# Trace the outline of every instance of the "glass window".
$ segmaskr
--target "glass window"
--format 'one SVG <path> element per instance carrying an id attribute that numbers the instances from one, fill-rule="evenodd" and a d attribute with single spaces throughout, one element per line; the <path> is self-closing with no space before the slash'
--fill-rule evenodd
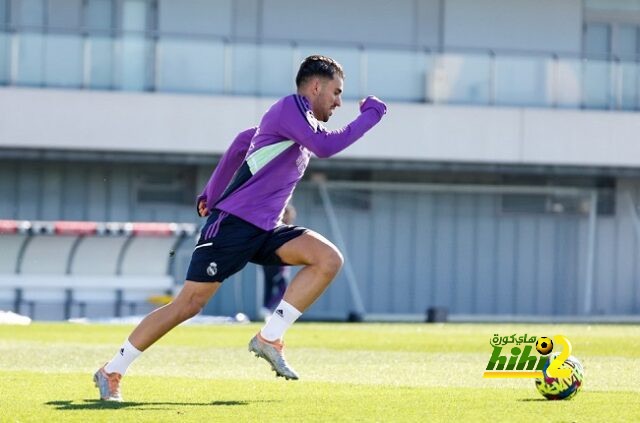
<path id="1" fill-rule="evenodd" d="M 283 96 L 295 92 L 295 79 L 293 59 L 293 48 L 289 45 L 270 45 L 264 44 L 258 50 L 259 59 L 258 63 L 261 67 L 259 73 L 259 95 L 270 96 Z"/>
<path id="2" fill-rule="evenodd" d="M 620 92 L 621 96 L 621 108 L 625 110 L 636 110 L 639 106 L 638 102 L 640 69 L 638 63 L 630 61 L 626 62 L 621 62 L 619 73 L 621 77 L 621 88 Z"/>
<path id="3" fill-rule="evenodd" d="M 120 89 L 138 91 L 148 89 L 149 74 L 148 76 L 150 59 L 153 46 L 150 41 L 145 38 L 145 34 L 147 23 L 147 8 L 148 4 L 146 0 L 123 0 L 122 7 L 121 28 L 125 33 L 121 40 L 120 52 L 117 70 L 119 78 L 119 83 L 117 84 Z"/>
<path id="4" fill-rule="evenodd" d="M 9 67 L 10 36 L 10 34 L 0 32 L 0 85 L 8 83 L 10 78 Z"/>
<path id="5" fill-rule="evenodd" d="M 45 70 L 45 83 L 49 86 L 78 87 L 82 85 L 82 56 L 83 46 L 81 36 L 73 34 L 47 34 L 46 39 Z"/>
<path id="6" fill-rule="evenodd" d="M 37 27 L 40 28 L 44 26 L 44 0 L 21 0 L 23 1 L 12 0 L 12 13 L 14 18 L 14 22 L 19 26 Z"/>
<path id="7" fill-rule="evenodd" d="M 638 49 L 638 27 L 634 25 L 620 25 L 618 29 L 617 40 L 615 47 L 615 54 L 622 59 L 633 60 L 637 59 Z"/>
<path id="8" fill-rule="evenodd" d="M 495 59 L 495 102 L 499 105 L 517 105 L 540 106 L 547 104 L 546 89 L 546 59 L 541 57 L 498 56 Z"/>
<path id="9" fill-rule="evenodd" d="M 548 74 L 554 76 L 547 81 L 552 102 L 558 107 L 567 108 L 578 108 L 582 102 L 582 60 L 571 58 L 558 58 L 556 61 L 550 60 L 548 64 Z"/>
<path id="10" fill-rule="evenodd" d="M 143 36 L 133 35 L 134 36 L 123 37 L 120 41 L 120 46 L 119 65 L 116 70 L 119 78 L 118 88 L 129 91 L 144 91 L 147 87 L 147 60 L 151 46 L 147 39 Z"/>
<path id="11" fill-rule="evenodd" d="M 407 101 L 424 101 L 426 97 L 426 85 L 427 63 L 428 56 L 422 52 L 410 51 L 378 50 L 367 50 L 367 89 L 385 99 Z"/>
<path id="12" fill-rule="evenodd" d="M 232 0 L 219 0 L 215 1 L 207 0 L 159 0 L 158 10 L 159 16 L 158 15 L 159 30 L 164 33 L 181 34 L 203 34 L 230 35 L 231 31 L 231 23 L 233 22 L 232 9 Z"/>
<path id="13" fill-rule="evenodd" d="M 9 83 L 9 69 L 10 47 L 10 37 L 8 33 L 3 33 L 3 29 L 8 26 L 8 0 L 0 0 L 0 85 Z"/>
<path id="14" fill-rule="evenodd" d="M 88 0 L 85 10 L 85 26 L 92 35 L 88 37 L 89 49 L 89 77 L 88 86 L 92 88 L 97 88 L 106 89 L 113 88 L 115 84 L 114 71 L 114 60 L 115 56 L 114 52 L 115 40 L 107 35 L 114 29 L 114 21 L 113 14 L 114 8 L 111 0 Z"/>
<path id="15" fill-rule="evenodd" d="M 122 13 L 122 23 L 121 27 L 123 31 L 141 32 L 146 30 L 147 6 L 147 2 L 144 0 L 126 0 L 123 2 Z"/>
<path id="16" fill-rule="evenodd" d="M 6 0 L 0 0 L 0 29 L 4 28 L 6 26 L 7 22 L 8 15 L 7 11 L 8 7 L 8 1 Z"/>
<path id="17" fill-rule="evenodd" d="M 85 25 L 89 31 L 108 31 L 112 29 L 113 25 L 113 9 L 111 0 L 89 0 L 86 9 Z"/>
<path id="18" fill-rule="evenodd" d="M 600 23 L 587 23 L 585 31 L 585 53 L 586 57 L 600 59 L 607 58 L 610 52 L 610 27 L 608 24 Z"/>
<path id="19" fill-rule="evenodd" d="M 621 59 L 619 66 L 618 75 L 620 76 L 619 105 L 623 110 L 634 110 L 638 108 L 638 94 L 639 86 L 638 82 L 639 72 L 637 60 L 638 58 L 638 27 L 635 25 L 620 25 L 617 29 L 616 41 L 614 47 L 614 54 Z"/>
<path id="20" fill-rule="evenodd" d="M 258 63 L 259 47 L 255 44 L 234 43 L 232 46 L 232 89 L 233 93 L 243 95 L 257 95 L 259 82 L 258 83 L 259 73 L 255 71 L 259 68 Z"/>
<path id="21" fill-rule="evenodd" d="M 640 11 L 640 1 L 636 0 L 585 0 L 585 9 L 589 11 L 605 11 L 636 12 Z"/>
<path id="22" fill-rule="evenodd" d="M 611 87 L 611 71 L 613 62 L 602 60 L 586 60 L 583 65 L 583 98 L 584 106 L 588 108 L 609 109 L 613 104 L 613 97 Z"/>
<path id="23" fill-rule="evenodd" d="M 491 59 L 489 55 L 462 54 L 443 54 L 437 58 L 435 67 L 429 76 L 429 99 L 437 103 L 451 103 L 486 104 L 490 102 L 491 98 L 490 86 L 491 82 Z"/>
<path id="24" fill-rule="evenodd" d="M 198 92 L 219 93 L 223 92 L 224 86 L 224 44 L 220 41 L 209 40 L 205 41 L 180 38 L 164 38 L 159 41 L 160 50 L 159 71 L 160 76 L 158 89 L 164 91 Z"/>
<path id="25" fill-rule="evenodd" d="M 34 33 L 20 33 L 18 41 L 19 45 L 18 70 L 17 81 L 19 84 L 32 85 L 41 85 L 43 81 L 43 72 L 44 68 L 43 57 L 44 38 L 42 34 Z"/>
<path id="26" fill-rule="evenodd" d="M 81 0 L 48 0 L 48 20 L 47 24 L 49 29 L 73 29 L 78 30 L 80 27 L 81 6 L 82 8 Z"/>
<path id="27" fill-rule="evenodd" d="M 107 36 L 89 36 L 90 56 L 89 86 L 92 88 L 100 88 L 105 89 L 112 88 L 114 84 L 113 73 L 114 47 L 114 39 Z"/>

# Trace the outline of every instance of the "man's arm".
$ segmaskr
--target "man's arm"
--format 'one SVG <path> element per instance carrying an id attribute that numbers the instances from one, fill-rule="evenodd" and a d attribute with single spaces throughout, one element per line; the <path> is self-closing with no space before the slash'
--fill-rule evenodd
<path id="1" fill-rule="evenodd" d="M 379 122 L 386 111 L 386 105 L 376 97 L 368 96 L 360 105 L 360 115 L 353 121 L 344 127 L 334 131 L 326 131 L 320 124 L 316 122 L 306 104 L 300 101 L 300 96 L 292 96 L 290 104 L 284 104 L 280 117 L 280 134 L 302 145 L 321 158 L 330 157 L 343 150 L 360 138 L 370 129 Z"/>
<path id="2" fill-rule="evenodd" d="M 236 171 L 240 166 L 245 157 L 257 128 L 255 127 L 243 131 L 238 134 L 219 162 L 202 192 L 197 198 L 196 203 L 199 216 L 207 216 L 209 212 L 217 200 L 226 188 Z"/>

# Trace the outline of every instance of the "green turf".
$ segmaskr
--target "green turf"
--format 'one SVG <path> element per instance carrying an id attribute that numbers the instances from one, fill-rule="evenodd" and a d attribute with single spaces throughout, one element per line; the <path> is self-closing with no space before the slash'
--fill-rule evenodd
<path id="1" fill-rule="evenodd" d="M 124 404 L 100 403 L 91 380 L 91 373 L 112 355 L 132 328 L 128 326 L 92 326 L 65 324 L 35 324 L 27 327 L 0 326 L 0 422 L 99 421 L 127 422 L 156 421 L 400 421 L 542 421 L 593 422 L 640 421 L 640 325 L 617 325 L 383 324 L 314 324 L 298 323 L 287 334 L 287 357 L 303 378 L 299 381 L 276 380 L 265 363 L 246 352 L 246 344 L 259 327 L 255 325 L 225 326 L 180 326 L 147 352 L 130 368 L 123 385 Z M 586 372 L 584 388 L 573 401 L 546 401 L 538 394 L 531 379 L 483 379 L 482 374 L 491 353 L 489 342 L 494 333 L 543 336 L 566 335 L 573 343 L 575 355 L 582 361 Z"/>

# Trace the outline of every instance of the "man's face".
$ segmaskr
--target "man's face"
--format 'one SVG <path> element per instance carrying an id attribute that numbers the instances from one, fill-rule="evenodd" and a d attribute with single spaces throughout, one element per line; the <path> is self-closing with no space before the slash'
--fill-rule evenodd
<path id="1" fill-rule="evenodd" d="M 342 105 L 341 96 L 343 89 L 343 79 L 335 75 L 333 79 L 319 78 L 316 87 L 316 94 L 312 100 L 312 109 L 315 116 L 319 121 L 327 122 L 332 114 L 334 109 Z"/>

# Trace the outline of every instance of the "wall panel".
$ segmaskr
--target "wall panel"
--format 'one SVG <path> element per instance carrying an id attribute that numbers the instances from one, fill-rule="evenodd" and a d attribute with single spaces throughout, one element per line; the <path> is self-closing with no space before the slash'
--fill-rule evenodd
<path id="1" fill-rule="evenodd" d="M 452 314 L 581 315 L 584 308 L 588 221 L 586 214 L 546 214 L 501 212 L 499 195 L 394 191 L 390 190 L 343 190 L 331 188 L 329 192 L 346 245 L 345 254 L 353 268 L 366 311 L 374 313 L 424 313 L 429 306 L 446 306 Z M 133 190 L 136 164 L 97 165 L 0 161 L 1 218 L 34 219 L 89 219 L 113 221 L 150 220 L 204 223 L 195 216 L 192 205 L 166 204 L 139 206 Z M 622 181 L 618 189 L 617 215 L 598 217 L 592 307 L 594 314 L 631 314 L 640 308 L 638 293 L 638 240 L 629 207 L 623 200 L 629 193 L 637 197 L 640 181 Z M 298 212 L 297 224 L 308 227 L 336 241 L 316 187 L 305 183 L 298 187 L 293 199 Z M 344 317 L 355 308 L 344 269 L 308 313 L 309 317 Z M 208 311 L 226 312 L 242 303 L 245 311 L 253 310 L 255 299 L 255 270 L 237 276 L 243 287 L 226 288 L 225 301 L 215 299 Z M 195 240 L 184 241 L 176 260 L 177 279 L 182 280 Z M 192 171 L 204 175 L 209 169 Z"/>

